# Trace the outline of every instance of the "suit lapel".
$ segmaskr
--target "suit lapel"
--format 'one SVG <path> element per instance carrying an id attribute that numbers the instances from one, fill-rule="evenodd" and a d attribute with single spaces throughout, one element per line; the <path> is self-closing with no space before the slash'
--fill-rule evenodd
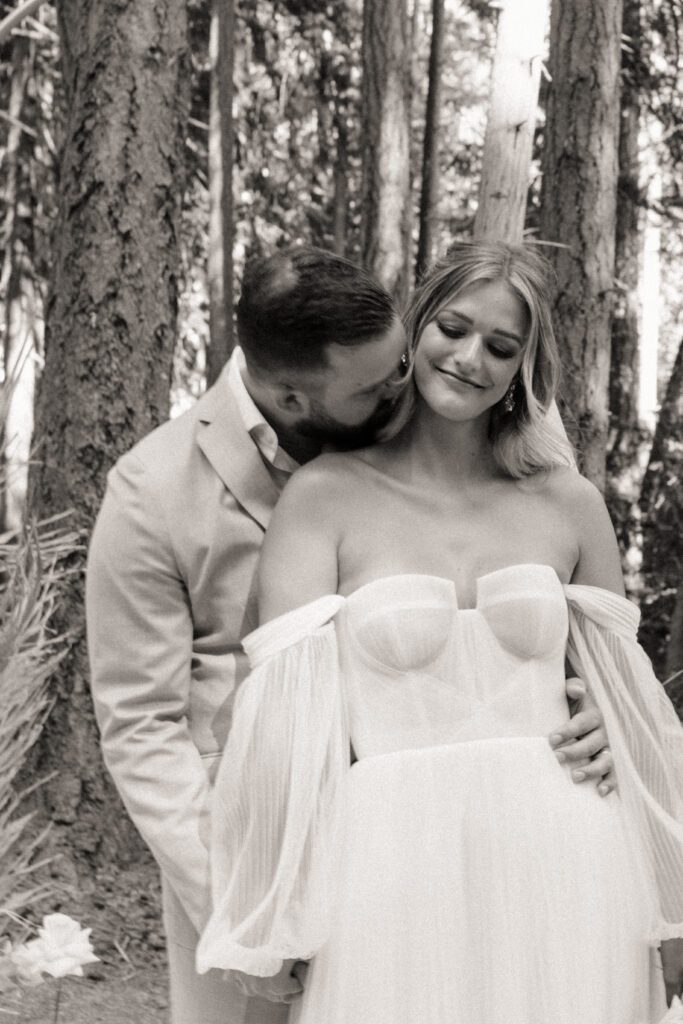
<path id="1" fill-rule="evenodd" d="M 280 493 L 266 468 L 255 444 L 245 428 L 234 397 L 228 383 L 226 366 L 217 382 L 197 403 L 197 443 L 227 488 L 250 515 L 265 529 Z"/>

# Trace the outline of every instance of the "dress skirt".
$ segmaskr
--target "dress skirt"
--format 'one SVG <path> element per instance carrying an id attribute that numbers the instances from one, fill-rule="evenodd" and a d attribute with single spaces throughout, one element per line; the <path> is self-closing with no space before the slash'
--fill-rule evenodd
<path id="1" fill-rule="evenodd" d="M 358 761 L 348 773 L 340 883 L 329 940 L 309 966 L 305 993 L 293 1006 L 291 1024 L 656 1024 L 666 1011 L 663 981 L 654 937 L 652 877 L 616 793 L 601 799 L 592 783 L 574 784 L 567 768 L 559 765 L 545 737 L 478 740 L 367 757 Z"/>

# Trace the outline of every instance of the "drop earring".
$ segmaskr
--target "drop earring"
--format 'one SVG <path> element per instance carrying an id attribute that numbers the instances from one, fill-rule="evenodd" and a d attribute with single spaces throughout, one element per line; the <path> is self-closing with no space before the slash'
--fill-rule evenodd
<path id="1" fill-rule="evenodd" d="M 513 381 L 503 399 L 503 408 L 506 413 L 510 413 L 514 410 L 515 404 L 516 381 Z"/>

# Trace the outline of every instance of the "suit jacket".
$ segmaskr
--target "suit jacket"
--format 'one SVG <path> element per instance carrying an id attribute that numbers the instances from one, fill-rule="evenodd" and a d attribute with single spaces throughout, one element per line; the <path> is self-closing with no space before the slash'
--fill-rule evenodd
<path id="1" fill-rule="evenodd" d="M 106 495 L 91 539 L 86 584 L 87 623 L 93 697 L 105 761 L 132 818 L 195 926 L 201 930 L 209 914 L 208 811 L 210 784 L 228 733 L 235 689 L 249 669 L 239 641 L 256 625 L 255 569 L 267 522 L 280 493 L 245 427 L 226 378 L 228 370 L 188 413 L 159 427 L 123 456 L 109 474 Z"/>

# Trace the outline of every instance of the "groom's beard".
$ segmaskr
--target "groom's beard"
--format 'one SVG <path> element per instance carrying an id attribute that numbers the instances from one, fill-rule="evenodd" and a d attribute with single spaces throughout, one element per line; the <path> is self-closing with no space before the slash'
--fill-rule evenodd
<path id="1" fill-rule="evenodd" d="M 375 442 L 379 430 L 389 421 L 396 406 L 396 399 L 382 401 L 370 417 L 357 426 L 349 426 L 341 423 L 326 413 L 322 406 L 312 402 L 310 415 L 296 423 L 296 433 L 315 441 L 321 448 L 332 447 L 338 450 L 346 450 L 363 447 Z"/>

